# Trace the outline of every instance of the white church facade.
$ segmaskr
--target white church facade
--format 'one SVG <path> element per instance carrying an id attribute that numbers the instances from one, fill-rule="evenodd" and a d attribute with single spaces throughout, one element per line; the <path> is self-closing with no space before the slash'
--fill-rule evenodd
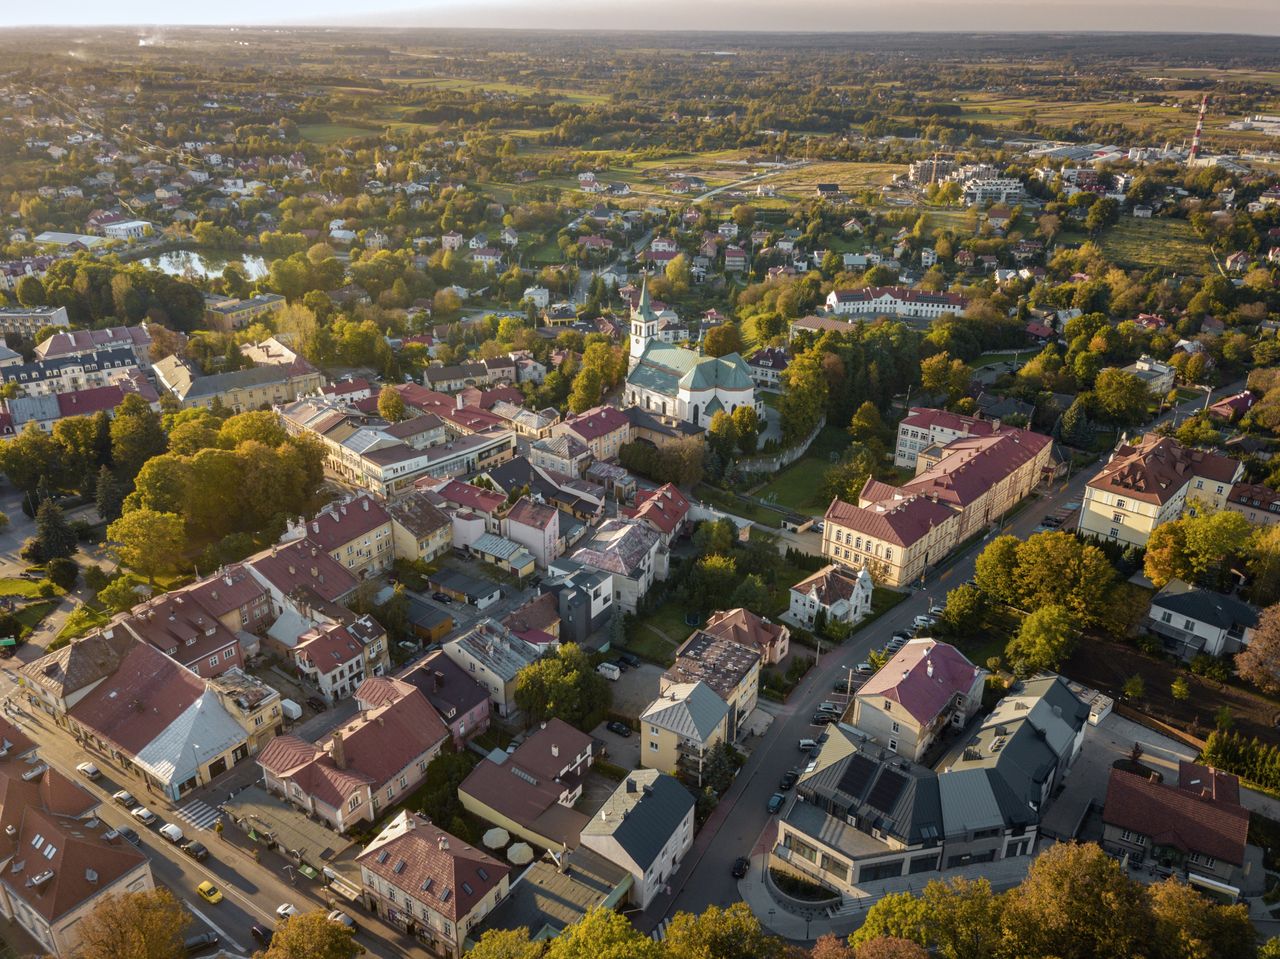
<path id="1" fill-rule="evenodd" d="M 733 353 L 720 357 L 705 356 L 696 351 L 662 342 L 659 319 L 651 307 L 646 284 L 631 315 L 629 369 L 626 383 L 625 402 L 660 416 L 677 419 L 705 429 L 717 411 L 731 412 L 741 406 L 752 406 L 763 421 L 765 414 L 757 395 L 749 366 L 739 354 Z"/>

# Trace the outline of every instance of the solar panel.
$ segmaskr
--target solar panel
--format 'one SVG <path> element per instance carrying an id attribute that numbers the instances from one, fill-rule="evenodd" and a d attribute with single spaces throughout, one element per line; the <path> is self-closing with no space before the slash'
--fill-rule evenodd
<path id="1" fill-rule="evenodd" d="M 855 754 L 850 760 L 838 784 L 840 790 L 850 795 L 860 797 L 864 788 L 870 780 L 875 768 L 875 764 L 865 756 Z"/>
<path id="2" fill-rule="evenodd" d="M 874 808 L 886 813 L 891 812 L 907 781 L 906 777 L 896 772 L 885 769 L 881 773 L 866 802 Z"/>

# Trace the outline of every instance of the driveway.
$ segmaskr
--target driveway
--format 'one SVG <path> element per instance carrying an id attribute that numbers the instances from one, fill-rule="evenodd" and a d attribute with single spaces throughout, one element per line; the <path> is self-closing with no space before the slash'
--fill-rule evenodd
<path id="1" fill-rule="evenodd" d="M 631 736 L 624 738 L 606 728 L 606 724 L 602 722 L 590 733 L 593 737 L 604 742 L 608 751 L 608 760 L 613 764 L 628 770 L 639 768 L 640 762 L 641 737 L 633 731 Z"/>
<path id="2" fill-rule="evenodd" d="M 659 695 L 660 679 L 663 673 L 662 667 L 643 661 L 640 666 L 632 668 L 621 674 L 620 678 L 611 684 L 613 699 L 613 711 L 636 720 L 646 707 Z"/>

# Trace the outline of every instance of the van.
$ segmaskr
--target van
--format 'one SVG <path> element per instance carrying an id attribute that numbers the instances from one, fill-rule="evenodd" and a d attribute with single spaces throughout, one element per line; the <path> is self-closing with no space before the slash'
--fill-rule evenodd
<path id="1" fill-rule="evenodd" d="M 596 667 L 596 671 L 610 681 L 617 681 L 620 677 L 621 671 L 617 665 L 611 662 L 603 662 Z"/>
<path id="2" fill-rule="evenodd" d="M 176 824 L 168 823 L 159 828 L 158 833 L 171 842 L 176 844 L 181 843 L 184 837 L 181 829 Z"/>
<path id="3" fill-rule="evenodd" d="M 801 751 L 809 751 L 817 748 L 818 744 L 817 741 L 811 738 L 803 738 L 799 740 L 798 747 Z"/>

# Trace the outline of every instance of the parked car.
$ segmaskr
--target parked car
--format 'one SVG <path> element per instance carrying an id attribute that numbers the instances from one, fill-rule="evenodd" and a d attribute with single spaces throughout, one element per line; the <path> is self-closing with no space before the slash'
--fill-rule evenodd
<path id="1" fill-rule="evenodd" d="M 623 738 L 629 738 L 632 734 L 631 728 L 626 724 L 617 720 L 613 720 L 606 723 L 606 728 L 610 731 Z"/>
<path id="2" fill-rule="evenodd" d="M 208 849 L 200 842 L 195 840 L 191 840 L 181 846 L 183 852 L 197 861 L 202 861 L 208 858 L 209 854 Z"/>
<path id="3" fill-rule="evenodd" d="M 839 714 L 843 712 L 843 709 L 834 702 L 824 701 L 817 706 L 817 711 L 822 712 L 829 712 Z"/>
<path id="4" fill-rule="evenodd" d="M 931 627 L 936 623 L 936 619 L 928 615 L 922 614 L 915 617 L 912 624 L 918 629 L 926 629 Z"/>
<path id="5" fill-rule="evenodd" d="M 159 827 L 159 834 L 176 845 L 180 845 L 184 838 L 181 828 L 172 823 L 167 823 Z"/>
<path id="6" fill-rule="evenodd" d="M 122 790 L 113 794 L 112 799 L 120 805 L 130 809 L 138 805 L 137 800 L 127 790 Z"/>
<path id="7" fill-rule="evenodd" d="M 855 668 L 857 673 L 864 674 L 871 674 L 876 671 L 872 664 L 864 661 L 858 664 Z"/>
<path id="8" fill-rule="evenodd" d="M 138 834 L 135 830 L 127 826 L 122 826 L 106 831 L 103 838 L 108 841 L 112 841 L 116 839 L 123 839 L 137 846 L 140 841 Z"/>
<path id="9" fill-rule="evenodd" d="M 216 904 L 222 901 L 223 895 L 219 889 L 211 882 L 206 880 L 197 886 L 197 891 L 201 898 L 212 904 Z"/>
<path id="10" fill-rule="evenodd" d="M 790 770 L 784 774 L 779 783 L 779 788 L 784 792 L 789 790 L 798 782 L 799 774 L 794 770 Z"/>
<path id="11" fill-rule="evenodd" d="M 641 665 L 641 660 L 636 656 L 628 652 L 621 652 L 618 657 L 618 659 L 626 663 L 631 668 L 635 668 Z"/>
<path id="12" fill-rule="evenodd" d="M 830 713 L 822 712 L 817 712 L 811 718 L 811 725 L 820 726 L 827 725 L 838 721 L 838 717 Z"/>
<path id="13" fill-rule="evenodd" d="M 449 595 L 443 592 L 436 592 L 432 594 L 432 598 L 437 602 L 448 605 L 453 603 L 453 598 Z"/>
<path id="14" fill-rule="evenodd" d="M 131 815 L 146 825 L 150 825 L 156 822 L 157 818 L 156 814 L 144 806 L 139 805 L 131 810 Z"/>
<path id="15" fill-rule="evenodd" d="M 256 942 L 265 947 L 270 945 L 273 938 L 273 932 L 270 930 L 258 924 L 254 924 L 249 931 Z"/>
<path id="16" fill-rule="evenodd" d="M 625 672 L 631 667 L 628 663 L 620 657 L 619 657 L 611 662 L 618 668 L 620 672 Z"/>
<path id="17" fill-rule="evenodd" d="M 101 773 L 95 765 L 89 762 L 85 762 L 76 765 L 76 771 L 83 776 L 91 781 L 94 781 L 101 777 Z"/>
<path id="18" fill-rule="evenodd" d="M 893 641 L 900 641 L 904 644 L 912 638 L 910 633 L 902 631 L 899 631 L 892 634 L 891 639 Z"/>
<path id="19" fill-rule="evenodd" d="M 185 950 L 188 955 L 193 955 L 206 950 L 216 947 L 220 941 L 218 935 L 212 932 L 204 932 L 186 939 L 184 945 Z"/>
<path id="20" fill-rule="evenodd" d="M 358 926 L 355 920 L 351 916 L 340 910 L 333 910 L 327 914 L 328 920 L 342 924 L 354 932 L 358 931 Z"/>
<path id="21" fill-rule="evenodd" d="M 283 922 L 296 915 L 300 914 L 300 910 L 296 906 L 291 903 L 286 902 L 281 904 L 276 908 L 275 912 L 279 920 Z"/>
<path id="22" fill-rule="evenodd" d="M 928 614 L 933 617 L 941 616 L 945 610 L 945 606 L 935 603 L 929 607 Z"/>
<path id="23" fill-rule="evenodd" d="M 780 810 L 785 801 L 785 796 L 781 793 L 774 793 L 768 801 L 767 806 L 768 813 L 775 814 Z"/>
<path id="24" fill-rule="evenodd" d="M 734 878 L 740 879 L 746 876 L 750 868 L 750 861 L 745 857 L 738 857 L 734 862 L 732 868 L 732 874 Z"/>
<path id="25" fill-rule="evenodd" d="M 802 751 L 809 751 L 817 748 L 818 744 L 816 740 L 811 738 L 801 738 L 798 743 L 798 748 Z"/>
<path id="26" fill-rule="evenodd" d="M 619 681 L 622 670 L 616 663 L 610 662 L 602 662 L 596 666 L 596 672 L 608 680 L 614 682 Z"/>
<path id="27" fill-rule="evenodd" d="M 326 701 L 319 697 L 312 696 L 306 699 L 306 704 L 316 712 L 323 712 L 327 710 L 328 706 Z"/>

